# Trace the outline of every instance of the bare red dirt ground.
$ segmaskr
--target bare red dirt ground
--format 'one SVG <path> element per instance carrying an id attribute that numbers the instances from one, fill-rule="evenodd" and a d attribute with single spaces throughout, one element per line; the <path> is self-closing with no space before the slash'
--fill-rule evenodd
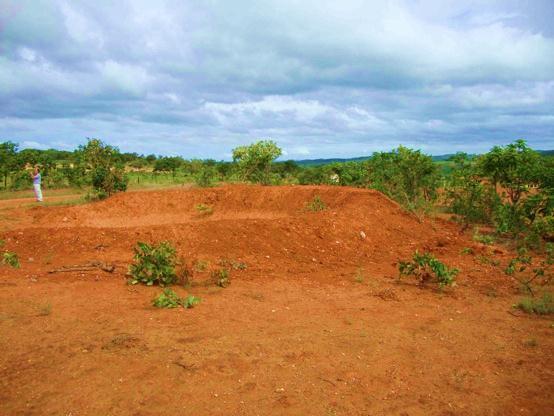
<path id="1" fill-rule="evenodd" d="M 0 268 L 0 415 L 534 415 L 548 415 L 554 410 L 553 320 L 516 313 L 511 306 L 518 298 L 516 283 L 501 272 L 513 253 L 476 244 L 453 224 L 442 220 L 418 220 L 376 191 L 337 187 L 280 187 L 228 186 L 220 188 L 121 193 L 103 202 L 69 207 L 41 207 L 4 209 L 1 223 L 5 248 L 19 254 L 21 269 Z M 232 284 L 226 289 L 203 285 L 174 288 L 181 296 L 189 292 L 203 299 L 194 309 L 159 310 L 150 305 L 159 288 L 126 285 L 126 273 L 137 241 L 156 242 L 169 239 L 188 263 L 203 261 L 208 270 L 194 272 L 194 281 L 203 281 L 221 260 L 246 263 L 246 270 L 232 270 Z M 432 287 L 422 288 L 409 279 L 397 280 L 397 261 L 410 258 L 415 249 L 428 250 L 449 265 L 460 269 L 456 287 L 440 292 Z M 50 270 L 92 261 L 116 263 L 114 274 L 99 270 L 48 274 Z M 308 212 L 304 206 L 318 194 L 328 207 L 322 212 Z M 476 256 L 460 254 L 464 246 L 501 264 L 496 266 L 479 262 Z M 198 203 L 213 207 L 213 215 L 202 215 L 194 208 Z"/>

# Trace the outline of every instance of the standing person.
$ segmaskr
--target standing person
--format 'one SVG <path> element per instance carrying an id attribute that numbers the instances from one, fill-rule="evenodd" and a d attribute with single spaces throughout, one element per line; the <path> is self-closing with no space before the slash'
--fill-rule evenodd
<path id="1" fill-rule="evenodd" d="M 33 182 L 33 186 L 36 199 L 37 202 L 42 202 L 43 200 L 41 188 L 41 175 L 38 166 L 35 166 L 33 173 L 31 173 L 31 175 Z"/>

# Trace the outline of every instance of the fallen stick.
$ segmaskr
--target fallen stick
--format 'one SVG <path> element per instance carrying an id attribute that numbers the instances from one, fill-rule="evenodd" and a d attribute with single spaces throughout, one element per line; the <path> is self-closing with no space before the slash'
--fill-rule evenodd
<path id="1" fill-rule="evenodd" d="M 90 262 L 83 265 L 68 266 L 64 266 L 61 268 L 48 271 L 48 273 L 58 273 L 69 272 L 88 271 L 92 271 L 98 269 L 102 270 L 106 272 L 111 273 L 115 270 L 115 265 L 102 263 L 103 262 L 93 261 L 95 262 Z"/>

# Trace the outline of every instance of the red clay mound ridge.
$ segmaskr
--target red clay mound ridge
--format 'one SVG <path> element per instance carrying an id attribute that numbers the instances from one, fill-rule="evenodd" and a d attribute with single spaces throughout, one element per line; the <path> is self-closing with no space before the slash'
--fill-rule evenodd
<path id="1" fill-rule="evenodd" d="M 32 216 L 32 226 L 8 232 L 8 243 L 23 257 L 50 257 L 52 263 L 60 265 L 93 259 L 129 263 L 132 257 L 132 249 L 137 241 L 155 242 L 168 239 L 186 259 L 204 259 L 215 262 L 222 258 L 239 260 L 248 264 L 249 276 L 261 274 L 290 276 L 302 274 L 315 274 L 335 278 L 346 270 L 362 267 L 367 271 L 382 274 L 395 274 L 398 258 L 408 258 L 417 249 L 427 249 L 438 255 L 455 257 L 455 262 L 463 261 L 459 255 L 460 249 L 472 243 L 459 234 L 455 225 L 444 221 L 419 220 L 378 191 L 345 187 L 313 186 L 281 186 L 271 187 L 232 185 L 206 189 L 178 189 L 142 192 L 129 192 L 118 194 L 104 201 L 72 207 L 46 207 L 27 210 Z M 307 204 L 317 196 L 325 203 L 326 209 L 316 212 L 308 211 Z M 200 212 L 196 207 L 201 204 L 208 206 L 212 213 Z"/>

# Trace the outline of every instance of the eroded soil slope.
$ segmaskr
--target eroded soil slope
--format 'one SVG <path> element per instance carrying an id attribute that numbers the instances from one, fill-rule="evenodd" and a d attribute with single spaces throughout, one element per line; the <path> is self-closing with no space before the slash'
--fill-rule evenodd
<path id="1" fill-rule="evenodd" d="M 516 284 L 501 272 L 512 255 L 504 249 L 477 245 L 450 223 L 437 220 L 420 221 L 378 192 L 340 187 L 281 187 L 227 186 L 223 188 L 128 192 L 97 203 L 68 207 L 37 207 L 2 211 L 4 248 L 17 252 L 23 266 L 18 270 L 2 268 L 0 278 L 0 414 L 144 415 L 175 414 L 256 415 L 283 414 L 306 415 L 464 415 L 547 414 L 553 405 L 552 322 L 547 318 L 534 318 L 512 312 L 511 306 L 518 297 Z M 195 270 L 193 280 L 202 283 L 219 264 L 246 264 L 246 269 L 231 270 L 232 284 L 227 290 L 201 284 L 175 290 L 200 296 L 203 302 L 192 310 L 157 310 L 149 303 L 160 289 L 126 286 L 126 273 L 136 241 L 157 242 L 163 240 L 172 242 L 186 263 Z M 443 293 L 397 279 L 397 260 L 409 258 L 416 249 L 431 251 L 444 262 L 461 270 L 456 288 Z M 56 273 L 47 272 L 93 261 L 116 264 L 113 274 L 98 270 Z M 315 213 L 305 207 L 317 195 L 327 207 Z M 212 214 L 197 210 L 199 203 L 210 208 Z M 473 248 L 475 255 L 460 254 L 465 247 Z"/>

